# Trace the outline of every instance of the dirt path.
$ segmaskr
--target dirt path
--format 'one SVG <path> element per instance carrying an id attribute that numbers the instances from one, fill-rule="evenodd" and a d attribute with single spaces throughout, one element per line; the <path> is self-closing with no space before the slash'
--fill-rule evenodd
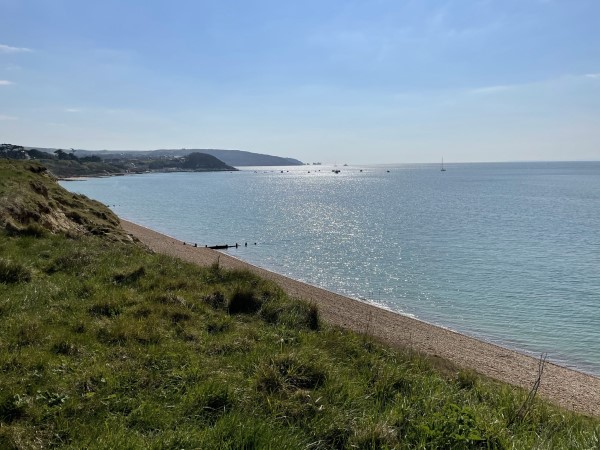
<path id="1" fill-rule="evenodd" d="M 122 227 L 152 250 L 205 266 L 216 262 L 218 257 L 221 266 L 234 269 L 248 269 L 267 279 L 275 281 L 290 295 L 315 303 L 318 307 L 322 318 L 327 322 L 360 332 L 368 331 L 372 335 L 394 346 L 410 347 L 415 350 L 446 359 L 459 366 L 473 369 L 482 374 L 498 380 L 529 389 L 537 377 L 538 360 L 528 356 L 405 316 L 382 309 L 257 267 L 211 249 L 197 248 L 170 237 L 122 219 Z M 600 378 L 555 365 L 547 362 L 539 391 L 540 395 L 566 408 L 589 415 L 600 416 Z"/>

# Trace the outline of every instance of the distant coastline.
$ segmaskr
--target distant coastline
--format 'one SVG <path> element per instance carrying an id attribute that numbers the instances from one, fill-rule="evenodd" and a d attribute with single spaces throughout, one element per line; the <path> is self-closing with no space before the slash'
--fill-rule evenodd
<path id="1" fill-rule="evenodd" d="M 12 144 L 0 144 L 0 158 L 19 160 L 35 160 L 40 162 L 57 178 L 64 180 L 86 177 L 113 176 L 117 175 L 151 173 L 192 172 L 238 171 L 237 166 L 297 166 L 304 164 L 295 158 L 287 158 L 238 150 L 196 149 L 137 151 L 132 150 L 122 151 L 93 151 L 77 149 L 68 150 L 36 147 L 28 147 Z"/>

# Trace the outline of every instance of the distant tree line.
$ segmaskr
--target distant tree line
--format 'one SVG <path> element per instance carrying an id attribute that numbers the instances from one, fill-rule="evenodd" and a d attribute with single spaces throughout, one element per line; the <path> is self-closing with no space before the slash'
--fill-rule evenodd
<path id="1" fill-rule="evenodd" d="M 33 149 L 26 150 L 23 146 L 5 143 L 0 145 L 0 157 L 7 159 L 14 159 L 25 160 L 29 159 L 46 160 L 75 161 L 84 163 L 89 162 L 102 162 L 101 158 L 97 156 L 88 156 L 79 158 L 74 154 L 74 150 L 67 152 L 61 149 L 56 150 L 52 153 Z"/>
<path id="2" fill-rule="evenodd" d="M 237 170 L 211 155 L 195 152 L 183 157 L 165 157 L 155 158 L 149 157 L 135 158 L 113 158 L 104 161 L 100 156 L 94 156 L 76 157 L 75 150 L 67 151 L 59 148 L 53 152 L 42 151 L 37 149 L 27 149 L 22 146 L 10 144 L 0 144 L 0 158 L 26 160 L 39 160 L 55 175 L 60 177 L 79 176 L 91 176 L 101 174 L 130 173 L 141 173 L 155 171 L 203 171 L 226 170 Z"/>

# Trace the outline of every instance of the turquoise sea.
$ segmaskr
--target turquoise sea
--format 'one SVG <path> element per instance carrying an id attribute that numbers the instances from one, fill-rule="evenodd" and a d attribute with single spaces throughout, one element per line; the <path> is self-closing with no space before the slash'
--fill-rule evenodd
<path id="1" fill-rule="evenodd" d="M 555 362 L 600 376 L 600 162 L 553 163 L 449 164 L 443 173 L 438 165 L 338 166 L 339 175 L 329 166 L 243 168 L 240 172 L 151 174 L 61 182 L 62 186 L 108 204 L 119 216 L 188 242 L 203 245 L 248 243 L 248 247 L 228 250 L 233 256 L 303 281 L 536 356 L 544 351 Z"/>

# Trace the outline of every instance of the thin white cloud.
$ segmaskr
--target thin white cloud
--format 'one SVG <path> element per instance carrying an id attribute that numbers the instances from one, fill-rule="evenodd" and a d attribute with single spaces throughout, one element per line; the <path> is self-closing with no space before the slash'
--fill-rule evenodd
<path id="1" fill-rule="evenodd" d="M 493 94 L 508 91 L 513 89 L 517 86 L 513 85 L 496 85 L 494 86 L 489 86 L 471 89 L 469 92 L 476 95 L 482 95 Z"/>
<path id="2" fill-rule="evenodd" d="M 18 118 L 14 116 L 12 116 L 0 114 L 0 121 L 4 121 L 17 120 Z"/>
<path id="3" fill-rule="evenodd" d="M 548 79 L 544 79 L 521 83 L 514 84 L 498 85 L 486 86 L 468 89 L 467 93 L 475 95 L 490 95 L 529 87 L 531 88 L 543 86 L 553 86 L 577 83 L 587 79 L 600 80 L 600 73 L 587 73 L 589 74 L 569 75 L 564 75 Z"/>
<path id="4" fill-rule="evenodd" d="M 65 111 L 71 113 L 77 113 L 82 112 L 82 109 L 80 108 L 66 108 Z"/>
<path id="5" fill-rule="evenodd" d="M 8 80 L 0 80 L 0 86 L 5 86 L 14 84 L 14 83 Z"/>
<path id="6" fill-rule="evenodd" d="M 445 4 L 434 11 L 425 21 L 425 26 L 420 29 L 427 34 L 420 36 L 438 39 L 452 39 L 459 40 L 481 38 L 484 36 L 500 31 L 504 28 L 506 20 L 504 16 L 494 16 L 492 20 L 486 21 L 486 20 L 466 26 L 462 23 L 456 21 L 457 11 L 455 2 L 450 1 Z M 476 3 L 469 9 L 477 11 L 485 10 L 488 6 L 488 1 Z"/>
<path id="7" fill-rule="evenodd" d="M 3 66 L 3 70 L 8 71 L 18 71 L 22 69 L 22 67 L 18 65 L 9 63 Z"/>
<path id="8" fill-rule="evenodd" d="M 1 44 L 0 45 L 0 53 L 15 53 L 32 52 L 32 50 L 28 48 L 22 47 L 15 47 L 7 45 Z"/>

